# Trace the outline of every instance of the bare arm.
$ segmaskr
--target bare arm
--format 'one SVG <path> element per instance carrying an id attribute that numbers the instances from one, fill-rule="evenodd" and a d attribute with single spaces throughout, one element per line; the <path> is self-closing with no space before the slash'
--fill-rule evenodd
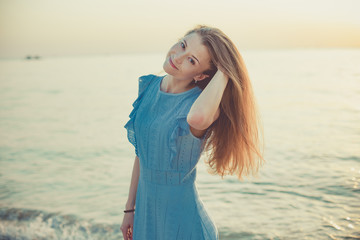
<path id="1" fill-rule="evenodd" d="M 136 155 L 134 163 L 132 175 L 129 192 L 128 198 L 127 202 L 125 206 L 125 209 L 129 210 L 135 208 L 136 195 L 140 172 L 139 159 Z M 134 212 L 130 212 L 128 213 L 124 213 L 123 221 L 121 226 L 120 228 L 123 234 L 124 240 L 131 240 L 133 235 Z"/>
<path id="2" fill-rule="evenodd" d="M 127 202 L 125 206 L 126 209 L 133 209 L 135 206 L 136 194 L 138 183 L 140 171 L 139 164 L 139 159 L 136 155 L 133 167 L 132 175 L 129 192 L 128 198 Z"/>
<path id="3" fill-rule="evenodd" d="M 228 78 L 222 71 L 218 70 L 212 79 L 196 100 L 192 106 L 187 116 L 187 120 L 190 126 L 196 129 L 200 130 L 204 130 L 208 128 L 218 117 L 220 113 L 219 107 L 222 97 L 223 93 L 228 82 Z"/>

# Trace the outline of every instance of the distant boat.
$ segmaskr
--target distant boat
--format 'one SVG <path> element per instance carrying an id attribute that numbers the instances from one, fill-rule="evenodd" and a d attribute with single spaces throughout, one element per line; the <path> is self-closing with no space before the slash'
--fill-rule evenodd
<path id="1" fill-rule="evenodd" d="M 37 55 L 28 55 L 24 58 L 27 60 L 39 60 L 41 57 Z"/>

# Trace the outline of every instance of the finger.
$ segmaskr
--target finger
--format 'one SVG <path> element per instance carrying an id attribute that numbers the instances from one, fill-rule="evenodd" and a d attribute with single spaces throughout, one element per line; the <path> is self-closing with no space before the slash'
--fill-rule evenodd
<path id="1" fill-rule="evenodd" d="M 132 237 L 132 231 L 131 227 L 129 227 L 127 233 L 128 238 Z"/>
<path id="2" fill-rule="evenodd" d="M 131 225 L 128 229 L 128 239 L 131 240 L 132 240 L 133 236 L 133 233 Z"/>

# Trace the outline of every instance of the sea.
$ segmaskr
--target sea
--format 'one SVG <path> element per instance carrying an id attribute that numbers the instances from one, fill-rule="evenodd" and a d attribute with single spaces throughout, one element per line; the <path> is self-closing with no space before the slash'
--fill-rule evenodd
<path id="1" fill-rule="evenodd" d="M 0 240 L 85 239 L 122 239 L 120 228 L 128 193 L 134 157 L 134 148 L 128 141 L 124 125 L 128 120 L 138 89 L 138 77 L 152 73 L 163 76 L 162 66 L 166 53 L 143 54 L 119 54 L 39 57 L 34 59 L 16 58 L 0 59 Z M 209 174 L 205 163 L 207 154 L 202 155 L 198 165 L 197 185 L 201 199 L 218 228 L 221 240 L 244 239 L 254 240 L 273 239 L 360 239 L 360 49 L 249 49 L 240 51 L 248 68 L 259 110 L 264 131 L 264 153 L 265 163 L 256 176 L 249 176 L 240 181 L 234 176 L 221 177 Z"/>

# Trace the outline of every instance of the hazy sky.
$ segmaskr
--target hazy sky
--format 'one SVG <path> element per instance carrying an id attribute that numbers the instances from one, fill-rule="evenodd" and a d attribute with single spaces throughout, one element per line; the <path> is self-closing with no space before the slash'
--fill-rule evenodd
<path id="1" fill-rule="evenodd" d="M 178 1 L 162 0 L 14 0 L 0 0 L 0 57 L 22 57 L 28 54 L 38 54 L 44 56 L 54 56 L 88 54 L 115 54 L 133 52 L 139 53 L 152 52 L 164 52 L 188 30 L 198 24 L 207 24 L 222 29 L 235 42 L 239 49 L 260 48 L 322 47 L 360 47 L 360 0 L 354 0 L 202 0 L 184 0 Z"/>

